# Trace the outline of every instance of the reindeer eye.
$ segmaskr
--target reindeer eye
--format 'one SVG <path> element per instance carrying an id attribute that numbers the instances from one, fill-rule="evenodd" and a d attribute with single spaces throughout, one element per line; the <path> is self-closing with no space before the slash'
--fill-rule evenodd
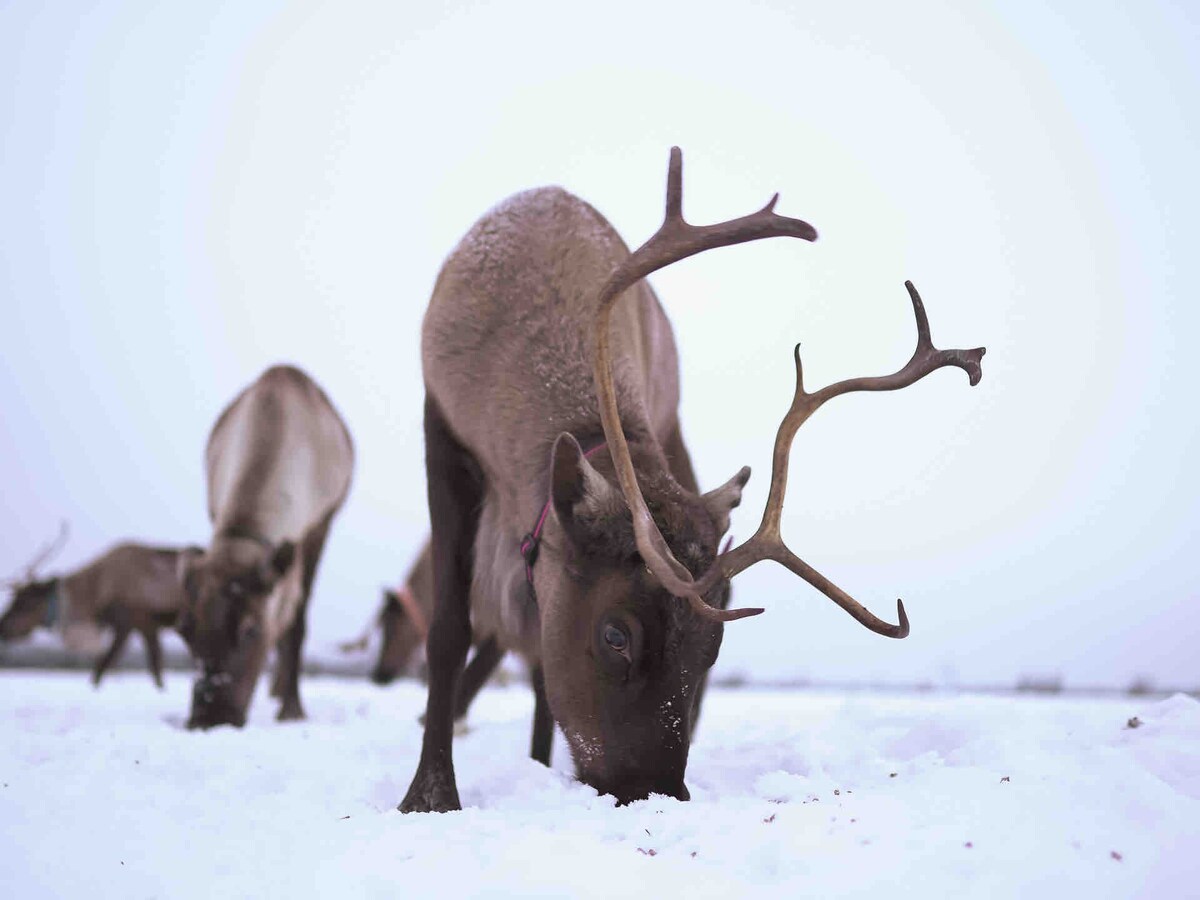
<path id="1" fill-rule="evenodd" d="M 605 642 L 614 650 L 620 653 L 624 653 L 628 647 L 628 637 L 621 629 L 614 625 L 610 624 L 606 626 L 603 634 Z"/>

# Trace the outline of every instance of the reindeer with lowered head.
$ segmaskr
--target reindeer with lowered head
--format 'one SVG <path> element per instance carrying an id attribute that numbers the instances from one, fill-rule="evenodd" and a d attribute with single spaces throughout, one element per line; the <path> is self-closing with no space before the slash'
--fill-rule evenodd
<path id="1" fill-rule="evenodd" d="M 13 583 L 13 601 L 0 619 L 0 640 L 16 640 L 28 636 L 36 627 L 59 628 L 68 647 L 79 650 L 90 644 L 101 628 L 111 628 L 113 636 L 110 646 L 97 660 L 92 671 L 92 683 L 97 685 L 122 652 L 132 632 L 140 633 L 145 646 L 148 666 L 157 687 L 163 687 L 160 630 L 172 627 L 184 603 L 177 575 L 179 568 L 202 551 L 193 547 L 159 547 L 130 542 L 119 543 L 94 560 L 76 570 L 57 577 L 38 579 L 36 572 L 66 539 L 65 523 L 58 539 L 42 551 L 30 566 L 24 578 Z"/>
<path id="2" fill-rule="evenodd" d="M 387 685 L 403 674 L 417 674 L 418 651 L 424 648 L 432 606 L 432 573 L 430 547 L 425 543 L 402 585 L 396 588 L 385 587 L 382 592 L 382 605 L 358 638 L 339 643 L 340 652 L 347 654 L 358 654 L 368 649 L 373 633 L 378 629 L 382 638 L 376 664 L 370 673 L 371 680 L 380 685 Z"/>
<path id="3" fill-rule="evenodd" d="M 388 685 L 404 672 L 415 674 L 418 649 L 424 650 L 433 604 L 433 585 L 431 547 L 428 542 L 422 548 L 405 581 L 398 589 L 384 589 L 382 606 L 360 638 L 339 645 L 343 652 L 350 653 L 367 649 L 372 633 L 377 627 L 382 634 L 376 663 L 370 674 L 371 680 L 380 685 Z M 455 716 L 456 720 L 464 718 L 474 698 L 501 662 L 504 654 L 494 635 L 477 635 L 475 652 L 460 681 Z"/>
<path id="4" fill-rule="evenodd" d="M 983 350 L 938 350 L 933 346 L 921 298 L 907 283 L 917 325 L 917 346 L 910 361 L 893 375 L 852 379 L 807 392 L 796 348 L 796 394 L 776 436 L 769 499 L 758 531 L 740 547 L 718 554 L 718 545 L 750 473 L 746 467 L 717 490 L 700 494 L 678 420 L 679 370 L 671 329 L 646 275 L 705 250 L 776 236 L 816 240 L 809 224 L 774 213 L 777 196 L 758 212 L 720 224 L 695 227 L 682 218 L 682 154 L 671 149 L 664 222 L 657 233 L 632 254 L 609 223 L 588 204 L 556 187 L 516 194 L 478 221 L 441 267 L 422 331 L 428 495 L 432 521 L 435 606 L 428 641 L 429 687 L 422 755 L 401 811 L 446 811 L 460 808 L 451 749 L 455 689 L 474 627 L 492 633 L 545 672 L 537 699 L 564 731 L 579 779 L 624 803 L 656 793 L 688 799 L 684 779 L 695 700 L 720 648 L 725 623 L 763 611 L 726 608 L 730 578 L 759 560 L 775 560 L 815 587 L 871 631 L 902 639 L 910 629 L 902 602 L 895 626 L 878 618 L 788 549 L 779 535 L 790 449 L 796 430 L 826 402 L 845 393 L 902 389 L 940 367 L 958 366 L 977 384 Z"/>
<path id="5" fill-rule="evenodd" d="M 243 726 L 257 680 L 270 648 L 277 650 L 272 694 L 280 699 L 279 720 L 304 719 L 299 692 L 299 678 L 309 596 L 331 524 L 348 493 L 354 465 L 354 447 L 348 429 L 322 389 L 307 374 L 291 366 L 273 366 L 239 394 L 222 413 L 211 431 L 205 453 L 209 515 L 214 527 L 208 549 L 181 572 L 186 601 L 177 626 L 202 669 L 193 690 L 188 728 L 207 728 L 224 724 Z"/>

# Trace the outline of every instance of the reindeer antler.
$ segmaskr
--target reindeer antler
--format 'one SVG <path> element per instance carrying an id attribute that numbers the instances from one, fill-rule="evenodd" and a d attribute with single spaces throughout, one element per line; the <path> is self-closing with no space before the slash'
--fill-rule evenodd
<path id="1" fill-rule="evenodd" d="M 809 395 L 804 389 L 798 344 L 795 353 L 797 384 L 792 406 L 780 425 L 775 442 L 769 499 L 759 529 L 748 541 L 721 556 L 710 570 L 696 579 L 673 555 L 649 512 L 638 485 L 629 450 L 618 416 L 609 342 L 609 318 L 613 304 L 622 291 L 653 271 L 706 249 L 774 236 L 792 236 L 814 241 L 817 232 L 805 222 L 778 216 L 773 211 L 777 196 L 760 212 L 724 223 L 700 227 L 685 223 L 681 211 L 682 182 L 680 150 L 672 147 L 664 224 L 654 236 L 622 263 L 598 295 L 594 373 L 602 421 L 621 487 L 631 510 L 636 541 L 645 564 L 668 592 L 687 599 L 696 613 L 712 621 L 729 621 L 763 612 L 760 607 L 719 611 L 702 599 L 722 578 L 730 578 L 756 562 L 771 558 L 800 576 L 872 631 L 890 637 L 905 638 L 910 628 L 902 602 L 898 601 L 899 625 L 885 623 L 789 550 L 781 539 L 780 526 L 791 444 L 797 429 L 828 399 L 848 392 L 894 390 L 910 385 L 936 369 L 953 365 L 967 370 L 972 386 L 981 379 L 980 361 L 985 349 L 940 351 L 932 346 L 927 318 L 920 296 L 910 282 L 906 282 L 913 304 L 918 330 L 917 348 L 907 365 L 891 376 L 844 380 Z"/>
<path id="2" fill-rule="evenodd" d="M 65 544 L 69 533 L 69 526 L 67 520 L 61 520 L 58 535 L 41 548 L 26 566 L 24 576 L 11 578 L 2 583 L 4 587 L 25 583 L 29 583 L 36 580 L 38 568 L 59 552 Z"/>
<path id="3" fill-rule="evenodd" d="M 807 222 L 777 215 L 774 211 L 778 193 L 760 211 L 737 219 L 706 226 L 694 226 L 682 219 L 682 156 L 679 147 L 671 147 L 664 220 L 657 232 L 624 260 L 601 289 L 596 302 L 594 376 L 602 423 L 621 488 L 631 511 L 636 541 L 644 562 L 666 589 L 679 596 L 688 598 L 695 612 L 709 619 L 727 621 L 761 613 L 762 609 L 717 610 L 705 602 L 692 584 L 691 574 L 673 555 L 652 518 L 640 490 L 620 420 L 612 374 L 609 321 L 613 306 L 624 290 L 656 270 L 706 250 L 774 236 L 788 236 L 814 241 L 818 234 Z"/>
<path id="4" fill-rule="evenodd" d="M 796 385 L 794 399 L 777 432 L 772 461 L 772 477 L 767 504 L 758 531 L 749 540 L 720 557 L 716 566 L 705 576 L 715 582 L 717 574 L 728 579 L 763 559 L 771 559 L 783 565 L 823 593 L 870 630 L 888 637 L 903 638 L 909 633 L 909 623 L 901 600 L 897 601 L 899 625 L 891 625 L 877 618 L 854 599 L 794 554 L 781 539 L 780 526 L 786 488 L 791 445 L 797 430 L 828 400 L 843 394 L 860 391 L 890 391 L 909 386 L 939 368 L 954 366 L 967 371 L 970 385 L 975 386 L 982 377 L 981 360 L 986 348 L 939 350 L 932 344 L 928 320 L 921 297 L 912 282 L 906 281 L 917 325 L 917 344 L 909 363 L 889 376 L 853 378 L 835 383 L 813 393 L 805 392 L 799 344 L 795 347 Z"/>

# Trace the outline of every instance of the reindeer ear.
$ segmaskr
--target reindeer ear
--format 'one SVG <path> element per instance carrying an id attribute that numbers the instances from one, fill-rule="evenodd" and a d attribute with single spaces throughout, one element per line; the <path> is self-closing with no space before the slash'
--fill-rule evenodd
<path id="1" fill-rule="evenodd" d="M 728 530 L 730 523 L 730 511 L 741 503 L 742 491 L 750 476 L 751 472 L 750 467 L 743 467 L 736 475 L 720 487 L 703 495 L 701 499 L 720 534 L 724 534 Z"/>
<path id="2" fill-rule="evenodd" d="M 296 547 L 294 542 L 289 540 L 285 540 L 276 547 L 271 559 L 271 565 L 275 572 L 279 576 L 283 576 L 292 564 L 295 556 Z"/>
<path id="3" fill-rule="evenodd" d="M 560 522 L 569 533 L 578 533 L 580 526 L 588 522 L 620 514 L 624 500 L 618 489 L 609 483 L 586 459 L 580 446 L 572 435 L 563 431 L 556 439 L 552 453 L 551 496 L 555 512 Z"/>

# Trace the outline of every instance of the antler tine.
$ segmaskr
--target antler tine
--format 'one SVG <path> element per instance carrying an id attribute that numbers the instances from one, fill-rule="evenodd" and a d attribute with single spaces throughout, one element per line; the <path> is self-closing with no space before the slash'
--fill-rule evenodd
<path id="1" fill-rule="evenodd" d="M 927 315 L 919 293 L 910 281 L 906 281 L 917 325 L 917 344 L 912 357 L 904 367 L 889 376 L 856 378 L 837 382 L 813 393 L 805 392 L 799 343 L 795 346 L 796 388 L 792 405 L 779 427 L 773 452 L 772 475 L 767 505 L 758 531 L 745 543 L 720 557 L 715 568 L 721 577 L 729 578 L 758 561 L 772 559 L 795 573 L 836 603 L 868 629 L 887 637 L 904 638 L 909 632 L 909 622 L 902 603 L 898 600 L 899 625 L 892 625 L 876 617 L 850 596 L 798 557 L 784 544 L 779 530 L 786 489 L 791 445 L 796 432 L 828 399 L 855 391 L 890 391 L 909 386 L 939 368 L 954 366 L 966 370 L 971 385 L 977 384 L 982 377 L 981 360 L 986 348 L 939 350 L 932 343 Z M 704 585 L 715 582 L 717 573 L 709 572 L 699 582 Z"/>
<path id="2" fill-rule="evenodd" d="M 676 596 L 686 597 L 697 613 L 713 621 L 728 621 L 761 613 L 763 609 L 717 610 L 705 602 L 689 571 L 675 558 L 653 520 L 638 485 L 628 445 L 620 420 L 613 381 L 610 341 L 610 315 L 614 304 L 626 289 L 658 269 L 703 251 L 769 237 L 788 236 L 813 241 L 818 234 L 807 222 L 775 214 L 776 195 L 760 211 L 739 218 L 703 227 L 688 224 L 682 216 L 682 153 L 676 146 L 670 152 L 664 219 L 658 231 L 620 265 L 600 291 L 596 303 L 596 323 L 594 375 L 603 428 L 622 490 L 631 511 L 637 546 L 647 566 L 664 587 Z"/>
<path id="3" fill-rule="evenodd" d="M 36 577 L 37 569 L 46 562 L 64 546 L 69 533 L 68 521 L 64 519 L 60 523 L 58 535 L 38 552 L 26 568 L 26 581 L 33 582 Z"/>

